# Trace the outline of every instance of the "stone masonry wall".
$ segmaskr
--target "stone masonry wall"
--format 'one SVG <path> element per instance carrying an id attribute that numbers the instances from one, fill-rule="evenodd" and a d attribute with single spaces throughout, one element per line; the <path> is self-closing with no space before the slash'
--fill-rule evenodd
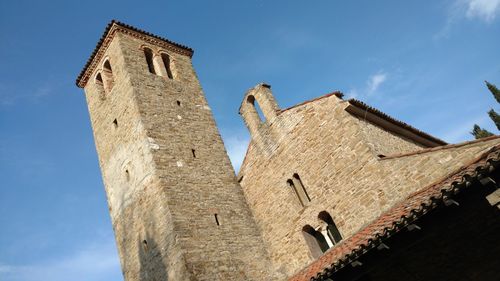
<path id="1" fill-rule="evenodd" d="M 306 224 L 316 228 L 323 224 L 318 218 L 320 211 L 326 211 L 331 215 L 344 239 L 352 235 L 408 195 L 444 177 L 467 163 L 499 141 L 495 140 L 462 146 L 399 157 L 379 159 L 378 154 L 387 153 L 395 154 L 421 150 L 422 147 L 396 135 L 385 132 L 381 128 L 353 116 L 345 111 L 346 102 L 335 96 L 328 96 L 281 112 L 272 122 L 267 124 L 267 129 L 253 135 L 246 157 L 239 174 L 244 191 L 253 213 L 261 229 L 264 240 L 269 250 L 275 269 L 285 272 L 287 276 L 291 276 L 312 262 L 313 258 L 302 234 L 302 229 Z M 311 199 L 304 208 L 300 205 L 294 192 L 285 182 L 295 173 L 299 175 Z M 260 90 L 257 86 L 253 91 Z"/>
<path id="2" fill-rule="evenodd" d="M 157 53 L 161 48 L 129 35 L 117 33 L 106 52 L 112 66 L 115 83 L 113 90 L 102 97 L 101 89 L 91 78 L 85 89 L 98 154 L 124 275 L 126 280 L 277 280 L 282 278 L 274 276 L 269 265 L 269 258 L 257 227 L 233 170 L 189 57 L 166 51 L 170 56 L 174 80 L 149 73 L 141 46 L 147 46 Z M 117 126 L 112 122 L 116 119 Z"/>

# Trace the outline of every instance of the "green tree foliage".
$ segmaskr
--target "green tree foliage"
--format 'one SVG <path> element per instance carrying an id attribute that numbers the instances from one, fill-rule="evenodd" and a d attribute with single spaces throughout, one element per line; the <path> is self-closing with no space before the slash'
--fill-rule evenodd
<path id="1" fill-rule="evenodd" d="M 493 95 L 495 99 L 496 99 L 499 104 L 500 102 L 500 91 L 495 85 L 488 83 L 490 82 L 485 81 L 486 84 L 488 88 Z"/>
<path id="2" fill-rule="evenodd" d="M 481 128 L 476 124 L 476 126 L 475 124 L 471 133 L 476 139 L 478 139 L 491 136 L 494 134 L 486 130 Z"/>
<path id="3" fill-rule="evenodd" d="M 494 135 L 494 134 L 482 128 L 476 124 L 475 124 L 471 133 L 476 139 L 478 139 Z M 486 81 L 485 82 L 487 87 L 498 103 L 500 103 L 500 90 L 494 85 Z M 500 115 L 494 111 L 492 108 L 488 113 L 489 116 L 496 126 L 499 131 L 500 129 Z"/>
<path id="4" fill-rule="evenodd" d="M 490 118 L 495 124 L 498 130 L 500 130 L 500 115 L 497 113 L 492 109 L 488 112 L 488 114 Z"/>

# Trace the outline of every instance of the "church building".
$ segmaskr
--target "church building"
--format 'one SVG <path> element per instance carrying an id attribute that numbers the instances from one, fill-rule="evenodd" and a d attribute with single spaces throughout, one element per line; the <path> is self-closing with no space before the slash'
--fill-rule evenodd
<path id="1" fill-rule="evenodd" d="M 268 84 L 258 84 L 244 94 L 239 111 L 251 135 L 251 140 L 239 174 L 235 174 L 192 64 L 193 49 L 117 21 L 111 21 L 76 81 L 85 93 L 122 269 L 126 281 L 206 280 L 371 281 L 406 280 L 497 280 L 500 275 L 500 189 L 500 138 L 496 136 L 457 144 L 449 144 L 392 117 L 356 99 L 344 99 L 342 92 L 333 92 L 288 108 L 280 108 Z"/>

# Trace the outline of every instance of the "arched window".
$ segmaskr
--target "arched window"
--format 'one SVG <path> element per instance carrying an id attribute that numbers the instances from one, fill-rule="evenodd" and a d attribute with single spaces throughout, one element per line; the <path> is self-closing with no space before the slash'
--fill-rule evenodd
<path id="1" fill-rule="evenodd" d="M 156 73 L 154 66 L 153 57 L 153 52 L 152 50 L 148 48 L 144 48 L 144 52 L 146 61 L 148 66 L 149 72 L 153 74 L 157 74 Z"/>
<path id="2" fill-rule="evenodd" d="M 96 80 L 95 78 L 97 84 L 101 86 L 103 86 L 103 81 L 101 73 L 97 73 L 96 78 Z"/>
<path id="3" fill-rule="evenodd" d="M 309 225 L 307 225 L 302 228 L 302 233 L 307 244 L 313 257 L 316 258 L 320 257 L 320 256 L 330 248 L 324 236 L 319 232 L 313 228 Z"/>
<path id="4" fill-rule="evenodd" d="M 287 180 L 287 182 L 288 186 L 292 188 L 296 195 L 300 204 L 304 207 L 307 203 L 311 201 L 311 200 L 298 174 L 295 173 L 292 178 L 292 179 Z"/>
<path id="5" fill-rule="evenodd" d="M 101 73 L 99 72 L 98 72 L 95 78 L 95 83 L 96 83 L 99 94 L 99 98 L 102 100 L 106 99 L 105 98 L 105 93 L 104 84 Z"/>
<path id="6" fill-rule="evenodd" d="M 342 240 L 342 237 L 336 225 L 331 216 L 328 212 L 324 211 L 323 211 L 318 214 L 318 218 L 322 221 L 326 223 L 326 232 L 328 237 L 331 241 L 333 245 L 337 244 L 338 243 Z"/>
<path id="7" fill-rule="evenodd" d="M 161 56 L 161 58 L 163 62 L 165 68 L 166 74 L 169 79 L 173 79 L 173 77 L 171 69 L 171 60 L 169 55 L 165 53 L 162 53 Z"/>
<path id="8" fill-rule="evenodd" d="M 106 92 L 110 92 L 114 85 L 114 79 L 111 65 L 109 61 L 110 60 L 106 60 L 103 65 L 104 84 L 104 89 L 105 87 Z"/>
<path id="9" fill-rule="evenodd" d="M 255 111 L 254 117 L 255 116 L 259 118 L 260 123 L 266 122 L 266 119 L 264 115 L 261 110 L 258 102 L 255 102 L 255 98 L 253 95 L 249 95 L 247 98 L 247 102 L 253 107 L 253 111 Z"/>

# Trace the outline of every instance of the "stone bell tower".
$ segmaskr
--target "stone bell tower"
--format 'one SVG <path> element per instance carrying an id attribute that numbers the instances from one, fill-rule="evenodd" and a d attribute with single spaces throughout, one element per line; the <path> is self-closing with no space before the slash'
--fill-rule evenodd
<path id="1" fill-rule="evenodd" d="M 257 227 L 237 180 L 210 110 L 191 62 L 193 51 L 189 48 L 113 20 L 107 27 L 95 50 L 77 80 L 77 85 L 85 90 L 101 170 L 124 276 L 126 281 L 205 280 L 276 280 L 271 271 L 270 261 Z"/>

